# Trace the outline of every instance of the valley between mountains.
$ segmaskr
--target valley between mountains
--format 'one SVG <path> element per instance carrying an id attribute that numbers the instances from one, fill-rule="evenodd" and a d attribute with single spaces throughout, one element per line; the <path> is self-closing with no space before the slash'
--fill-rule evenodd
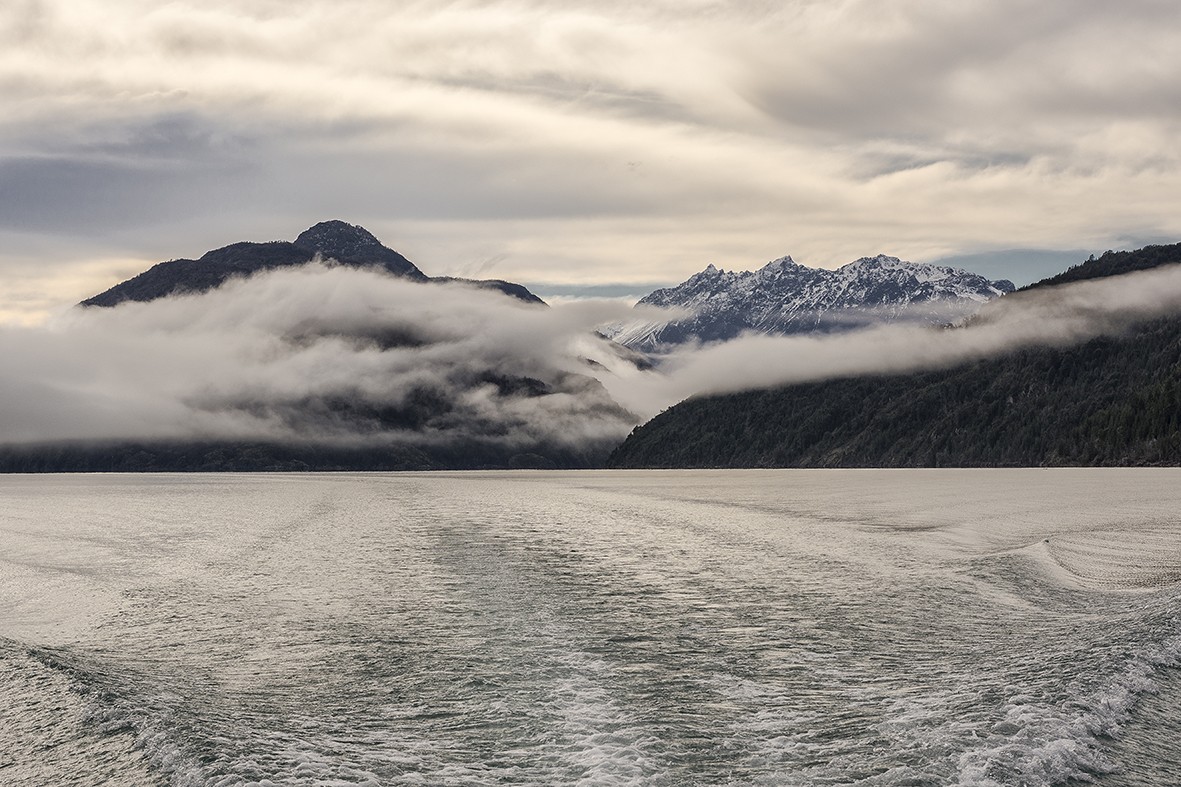
<path id="1" fill-rule="evenodd" d="M 230 244 L 193 259 L 169 260 L 86 300 L 53 330 L 5 338 L 30 371 L 7 396 L 0 470 L 10 472 L 107 471 L 384 470 L 623 467 L 897 467 L 1181 464 L 1181 244 L 1103 254 L 1026 289 L 950 267 L 909 263 L 884 255 L 864 257 L 835 270 L 809 268 L 783 256 L 754 271 L 725 271 L 711 265 L 678 286 L 652 291 L 630 311 L 604 302 L 550 307 L 521 283 L 431 276 L 360 226 L 328 220 L 287 241 Z"/>

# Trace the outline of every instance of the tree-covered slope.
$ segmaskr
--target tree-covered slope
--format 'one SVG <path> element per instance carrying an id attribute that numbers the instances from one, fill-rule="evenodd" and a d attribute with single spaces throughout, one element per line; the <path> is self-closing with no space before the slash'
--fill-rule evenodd
<path id="1" fill-rule="evenodd" d="M 491 439 L 476 439 L 450 445 L 408 444 L 391 443 L 368 446 L 353 446 L 318 443 L 219 441 L 177 441 L 63 442 L 28 445 L 0 445 L 0 473 L 85 472 L 219 472 L 374 471 L 586 468 L 601 465 L 605 451 L 594 445 L 582 450 L 566 445 L 535 443 L 518 450 Z"/>
<path id="2" fill-rule="evenodd" d="M 1061 273 L 1022 288 L 1027 290 L 1059 285 L 1077 281 L 1114 276 L 1181 262 L 1181 243 L 1167 245 L 1152 245 L 1133 251 L 1108 251 L 1098 258 L 1093 257 L 1084 262 L 1074 266 Z"/>
<path id="3" fill-rule="evenodd" d="M 1107 465 L 1181 464 L 1181 317 L 1153 320 L 1122 336 L 1100 338 L 1069 348 L 1033 348 L 952 368 L 919 373 L 831 380 L 776 389 L 690 399 L 666 411 L 632 433 L 607 461 L 612 467 L 866 467 Z M 1071 280 L 1093 277 L 1091 266 L 1116 273 L 1181 262 L 1180 245 L 1111 254 L 1076 268 Z"/>

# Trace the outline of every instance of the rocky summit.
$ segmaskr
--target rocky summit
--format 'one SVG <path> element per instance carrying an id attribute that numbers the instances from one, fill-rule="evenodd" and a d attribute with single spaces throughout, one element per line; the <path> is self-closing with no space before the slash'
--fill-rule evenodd
<path id="1" fill-rule="evenodd" d="M 294 242 L 294 246 L 318 253 L 323 257 L 339 261 L 376 264 L 393 274 L 413 279 L 423 279 L 428 278 L 416 266 L 400 254 L 384 246 L 376 237 L 363 227 L 336 220 L 318 223 L 298 235 Z"/>
<path id="2" fill-rule="evenodd" d="M 319 222 L 298 235 L 295 241 L 239 242 L 207 252 L 198 259 L 175 259 L 157 264 L 140 274 L 82 302 L 83 306 L 113 307 L 125 301 L 149 301 L 172 295 L 204 292 L 217 288 L 230 278 L 247 276 L 273 269 L 304 265 L 318 258 L 351 267 L 377 269 L 398 277 L 420 282 L 439 283 L 456 282 L 498 291 L 522 301 L 541 304 L 541 300 L 522 285 L 500 280 L 473 280 L 428 276 L 401 254 L 387 247 L 365 228 L 337 220 Z"/>
<path id="3" fill-rule="evenodd" d="M 861 258 L 835 270 L 811 268 L 795 262 L 789 255 L 772 261 L 757 271 L 725 271 L 711 265 L 676 287 L 656 290 L 640 300 L 639 304 L 688 311 L 687 316 L 665 321 L 639 320 L 613 326 L 606 332 L 618 342 L 638 350 L 651 351 L 686 343 L 726 341 L 748 332 L 779 335 L 840 331 L 882 322 L 908 320 L 941 324 L 973 312 L 983 303 L 1015 289 L 1008 280 L 992 281 L 974 273 L 943 266 L 909 263 L 887 255 Z"/>

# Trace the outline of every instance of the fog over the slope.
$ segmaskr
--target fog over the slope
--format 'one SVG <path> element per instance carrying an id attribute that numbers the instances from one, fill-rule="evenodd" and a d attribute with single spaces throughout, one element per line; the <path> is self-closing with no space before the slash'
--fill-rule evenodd
<path id="1" fill-rule="evenodd" d="M 988 303 L 968 328 L 944 329 L 907 323 L 895 323 L 846 333 L 779 337 L 752 334 L 729 342 L 685 350 L 666 359 L 659 374 L 633 374 L 603 380 L 606 387 L 623 406 L 647 419 L 669 405 L 696 394 L 715 394 L 856 375 L 897 373 L 944 367 L 1036 345 L 1068 345 L 1127 330 L 1139 321 L 1165 315 L 1181 315 L 1181 266 L 1174 266 L 1018 293 Z"/>
<path id="2" fill-rule="evenodd" d="M 586 356 L 608 365 L 614 357 L 606 343 L 593 336 L 593 326 L 618 314 L 621 307 L 587 303 L 554 309 L 523 303 L 495 292 L 454 284 L 416 284 L 371 271 L 315 264 L 230 282 L 213 292 L 103 308 L 78 309 L 41 328 L 12 328 L 0 331 L 0 361 L 7 372 L 0 380 L 0 437 L 6 442 L 76 439 L 284 439 L 360 443 L 411 437 L 417 442 L 443 442 L 479 437 L 527 446 L 536 441 L 577 445 L 619 439 L 634 423 L 590 376 Z M 440 414 L 425 424 L 416 419 L 424 413 Z"/>
<path id="3" fill-rule="evenodd" d="M 899 324 L 833 335 L 789 337 L 748 336 L 719 345 L 687 348 L 665 359 L 657 370 L 641 370 L 593 332 L 596 326 L 635 314 L 616 301 L 580 302 L 545 308 L 463 285 L 419 284 L 368 271 L 315 264 L 233 281 L 215 291 L 105 309 L 76 309 L 45 326 L 0 329 L 0 443 L 70 440 L 166 439 L 293 440 L 369 446 L 399 441 L 452 445 L 476 438 L 526 450 L 537 444 L 604 447 L 621 440 L 636 423 L 693 394 L 727 392 L 842 376 L 910 371 L 944 366 L 1028 346 L 1066 344 L 1124 330 L 1143 319 L 1181 312 L 1181 266 L 1021 293 L 992 302 L 967 328 L 950 330 Z"/>

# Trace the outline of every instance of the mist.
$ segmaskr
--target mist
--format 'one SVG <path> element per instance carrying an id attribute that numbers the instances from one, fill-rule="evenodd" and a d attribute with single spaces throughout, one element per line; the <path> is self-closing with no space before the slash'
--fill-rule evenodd
<path id="1" fill-rule="evenodd" d="M 1181 313 L 1181 265 L 1118 276 L 1020 292 L 991 301 L 959 327 L 943 328 L 907 323 L 894 323 L 836 334 L 789 336 L 746 335 L 724 343 L 686 348 L 665 357 L 658 372 L 627 372 L 602 380 L 609 392 L 623 406 L 646 420 L 672 404 L 694 395 L 720 394 L 842 377 L 903 373 L 945 367 L 1035 346 L 1076 344 L 1098 336 L 1124 332 L 1143 320 Z"/>
<path id="2" fill-rule="evenodd" d="M 602 456 L 635 426 L 684 398 L 847 376 L 899 373 L 944 367 L 1032 346 L 1065 345 L 1124 331 L 1139 321 L 1181 312 L 1181 266 L 1009 295 L 989 304 L 959 328 L 937 328 L 898 323 L 836 334 L 781 337 L 749 335 L 721 344 L 682 348 L 648 369 L 634 354 L 596 334 L 596 327 L 629 319 L 670 319 L 683 315 L 651 309 L 634 310 L 615 300 L 572 301 L 545 308 L 471 286 L 409 282 L 375 272 L 316 263 L 230 282 L 210 292 L 102 308 L 74 308 L 42 326 L 0 328 L 0 444 L 70 441 L 273 441 L 361 447 L 493 445 L 520 452 L 556 447 Z"/>
<path id="3" fill-rule="evenodd" d="M 625 311 L 618 303 L 582 303 L 553 308 L 523 303 L 495 292 L 458 284 L 418 284 L 371 271 L 314 264 L 229 282 L 215 291 L 105 308 L 75 308 L 40 328 L 4 328 L 0 334 L 0 438 L 6 443 L 70 440 L 292 440 L 364 446 L 399 440 L 434 445 L 476 440 L 526 448 L 539 444 L 573 446 L 614 444 L 633 426 L 637 418 L 614 403 L 589 371 L 603 371 L 619 362 L 608 343 L 594 335 L 593 327 Z"/>

